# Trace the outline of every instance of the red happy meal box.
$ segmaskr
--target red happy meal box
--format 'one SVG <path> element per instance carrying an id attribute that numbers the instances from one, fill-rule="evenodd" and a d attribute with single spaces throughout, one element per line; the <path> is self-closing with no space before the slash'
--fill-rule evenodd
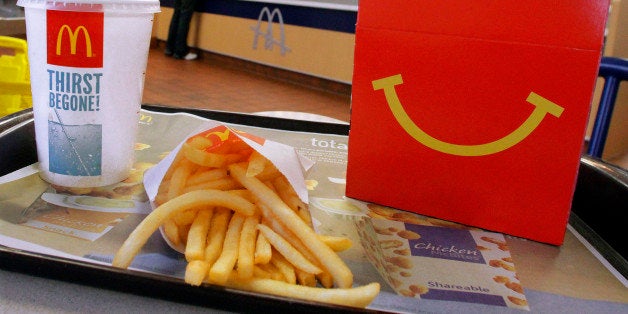
<path id="1" fill-rule="evenodd" d="M 599 65 L 605 24 L 609 6 L 609 0 L 559 0 L 550 2 L 538 0 L 413 1 L 399 0 L 360 0 L 357 22 L 346 196 L 556 245 L 562 244 L 570 210 L 592 95 Z"/>

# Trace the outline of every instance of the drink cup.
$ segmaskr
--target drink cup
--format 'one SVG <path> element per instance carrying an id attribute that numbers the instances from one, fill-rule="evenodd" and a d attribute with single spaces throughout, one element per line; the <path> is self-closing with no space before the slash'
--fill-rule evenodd
<path id="1" fill-rule="evenodd" d="M 37 148 L 41 178 L 53 184 L 69 187 L 93 187 L 113 184 L 121 181 L 127 177 L 134 161 L 134 150 L 144 83 L 144 79 L 154 15 L 160 9 L 158 0 L 76 0 L 72 1 L 18 0 L 18 5 L 25 7 L 29 64 Z"/>

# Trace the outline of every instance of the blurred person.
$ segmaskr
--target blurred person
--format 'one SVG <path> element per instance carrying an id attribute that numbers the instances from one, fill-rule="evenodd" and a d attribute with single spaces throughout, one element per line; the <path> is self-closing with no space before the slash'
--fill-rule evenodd
<path id="1" fill-rule="evenodd" d="M 174 12 L 170 23 L 165 53 L 167 56 L 172 56 L 177 59 L 192 60 L 199 58 L 197 54 L 191 52 L 187 44 L 187 40 L 191 19 L 195 10 L 197 0 L 174 0 Z"/>

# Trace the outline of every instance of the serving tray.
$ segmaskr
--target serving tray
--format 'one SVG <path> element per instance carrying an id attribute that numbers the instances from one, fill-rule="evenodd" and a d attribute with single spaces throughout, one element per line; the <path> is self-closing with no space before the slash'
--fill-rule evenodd
<path id="1" fill-rule="evenodd" d="M 240 312 L 275 310 L 319 312 L 383 312 L 382 308 L 375 309 L 359 309 L 253 293 L 211 285 L 200 288 L 187 285 L 180 279 L 142 271 L 118 269 L 105 265 L 7 247 L 0 245 L 0 268 L 81 284 L 224 310 Z M 613 218 L 626 202 L 626 171 L 587 157 L 583 157 L 570 221 L 571 226 L 600 252 L 621 275 L 628 278 L 628 265 L 624 252 L 617 251 L 619 239 L 612 237 L 612 230 L 617 230 L 620 219 Z M 338 135 L 344 138 L 348 135 L 349 125 L 341 124 L 295 120 L 238 113 L 193 109 L 184 109 L 152 105 L 143 105 L 143 109 L 154 112 L 176 114 L 181 112 L 222 122 L 268 129 L 320 134 Z M 37 162 L 31 109 L 0 118 L 0 176 Z M 599 191 L 606 191 L 603 196 Z"/>

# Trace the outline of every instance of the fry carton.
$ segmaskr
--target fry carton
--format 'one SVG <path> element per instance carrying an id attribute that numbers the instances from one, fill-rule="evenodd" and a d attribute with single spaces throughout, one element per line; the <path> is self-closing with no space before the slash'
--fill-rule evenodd
<path id="1" fill-rule="evenodd" d="M 151 205 L 154 209 L 161 203 L 158 199 L 159 192 L 174 185 L 170 177 L 184 155 L 188 158 L 195 158 L 184 151 L 194 140 L 201 139 L 212 144 L 207 149 L 214 151 L 221 151 L 223 145 L 231 141 L 243 141 L 243 146 L 237 147 L 238 151 L 228 152 L 222 151 L 222 156 L 229 158 L 223 162 L 228 163 L 249 160 L 252 150 L 267 158 L 279 172 L 283 174 L 291 185 L 301 201 L 308 204 L 308 193 L 305 185 L 304 174 L 314 163 L 310 160 L 299 155 L 293 147 L 265 139 L 261 137 L 226 126 L 215 121 L 207 121 L 204 125 L 189 135 L 157 165 L 146 172 L 144 176 L 144 183 Z M 192 171 L 197 171 L 201 168 L 205 169 L 220 168 L 209 165 L 219 165 L 222 161 L 210 160 L 202 160 L 202 157 L 198 157 Z M 173 243 L 164 233 L 163 225 L 160 229 L 166 241 L 172 247 L 182 253 L 185 249 L 182 243 Z M 217 182 L 221 186 L 206 187 L 210 189 L 218 189 L 233 183 L 227 181 Z M 205 167 L 198 165 L 208 163 Z"/>
<path id="2" fill-rule="evenodd" d="M 358 11 L 346 193 L 349 197 L 556 245 L 562 244 L 570 209 L 593 91 L 600 59 L 609 1 L 605 0 L 515 1 L 390 1 L 362 0 Z"/>

